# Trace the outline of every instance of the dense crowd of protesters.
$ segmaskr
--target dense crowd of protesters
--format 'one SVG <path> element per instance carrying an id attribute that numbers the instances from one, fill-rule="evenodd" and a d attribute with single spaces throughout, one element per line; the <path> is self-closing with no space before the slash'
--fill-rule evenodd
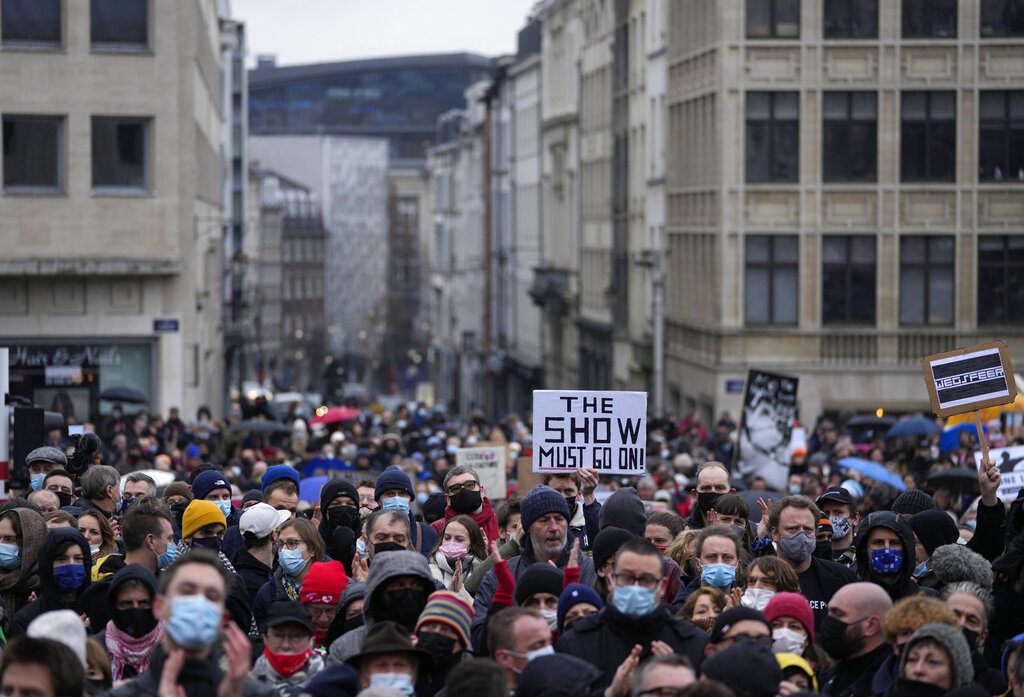
<path id="1" fill-rule="evenodd" d="M 422 406 L 364 410 L 340 423 L 304 418 L 297 404 L 281 417 L 289 433 L 269 434 L 259 420 L 277 418 L 265 404 L 235 404 L 226 422 L 202 408 L 188 424 L 179 412 L 126 414 L 121 405 L 77 441 L 56 430 L 26 458 L 29 488 L 0 507 L 0 627 L 3 631 L 0 694 L 28 697 L 132 696 L 475 695 L 640 697 L 821 695 L 856 697 L 1024 695 L 1024 498 L 999 500 L 1000 469 L 985 461 L 972 481 L 928 487 L 937 472 L 974 466 L 971 437 L 940 453 L 936 437 L 900 441 L 873 434 L 853 439 L 824 417 L 791 452 L 787 492 L 770 492 L 759 478 L 743 483 L 730 474 L 738 427 L 726 413 L 709 429 L 695 412 L 680 420 L 650 419 L 647 475 L 630 478 L 606 477 L 588 469 L 545 475 L 541 485 L 517 486 L 515 461 L 532 453 L 530 423 L 515 414 L 492 426 L 479 416 L 456 421 Z M 488 492 L 476 470 L 456 464 L 457 449 L 492 442 L 508 444 L 508 490 Z M 901 476 L 905 492 L 837 466 L 838 460 L 856 453 Z M 992 427 L 994 445 L 1015 442 Z"/>

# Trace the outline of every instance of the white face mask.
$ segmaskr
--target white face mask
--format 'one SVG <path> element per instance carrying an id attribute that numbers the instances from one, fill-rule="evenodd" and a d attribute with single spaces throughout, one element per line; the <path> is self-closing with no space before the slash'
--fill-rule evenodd
<path id="1" fill-rule="evenodd" d="M 775 628 L 772 633 L 773 641 L 773 653 L 789 653 L 802 655 L 807 636 L 793 630 L 786 628 Z"/>
<path id="2" fill-rule="evenodd" d="M 547 623 L 550 630 L 554 632 L 557 628 L 557 611 L 553 610 L 540 610 L 540 613 Z"/>
<path id="3" fill-rule="evenodd" d="M 745 607 L 761 611 L 762 612 L 776 592 L 766 589 L 748 588 L 741 597 L 741 604 Z"/>

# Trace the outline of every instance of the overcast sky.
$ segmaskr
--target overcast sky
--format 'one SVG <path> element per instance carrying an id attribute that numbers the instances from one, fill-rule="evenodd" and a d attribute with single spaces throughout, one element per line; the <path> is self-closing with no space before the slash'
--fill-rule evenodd
<path id="1" fill-rule="evenodd" d="M 232 15 L 246 23 L 250 65 L 255 63 L 255 55 L 267 53 L 276 54 L 278 65 L 287 65 L 383 56 L 466 51 L 491 56 L 514 52 L 517 34 L 535 0 L 231 0 Z"/>

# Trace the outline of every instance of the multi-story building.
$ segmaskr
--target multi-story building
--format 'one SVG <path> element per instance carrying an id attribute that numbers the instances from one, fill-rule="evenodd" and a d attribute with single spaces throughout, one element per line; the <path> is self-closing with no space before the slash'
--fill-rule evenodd
<path id="1" fill-rule="evenodd" d="M 799 408 L 808 419 L 824 411 L 886 407 L 898 410 L 928 410 L 919 361 L 926 354 L 995 338 L 1007 339 L 1016 362 L 1024 358 L 1024 176 L 1024 8 L 1019 0 L 748 0 L 672 1 L 668 71 L 666 374 L 668 405 L 678 412 L 699 406 L 705 413 L 739 406 L 746 369 L 756 367 L 799 376 Z"/>
<path id="2" fill-rule="evenodd" d="M 19 11 L 4 11 L 0 20 L 0 110 L 3 122 L 2 190 L 0 210 L 0 342 L 10 348 L 10 390 L 42 406 L 71 413 L 80 421 L 108 413 L 112 404 L 99 396 L 110 387 L 128 387 L 141 391 L 149 409 L 161 412 L 178 405 L 187 416 L 203 403 L 219 413 L 224 391 L 221 322 L 221 291 L 224 221 L 222 163 L 223 123 L 230 109 L 221 90 L 223 64 L 221 20 L 227 18 L 227 6 L 210 0 L 86 2 L 39 1 L 18 3 Z"/>

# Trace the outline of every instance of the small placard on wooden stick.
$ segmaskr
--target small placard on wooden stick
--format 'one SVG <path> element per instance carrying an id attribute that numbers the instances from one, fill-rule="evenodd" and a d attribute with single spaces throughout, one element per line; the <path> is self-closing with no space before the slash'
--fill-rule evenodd
<path id="1" fill-rule="evenodd" d="M 945 417 L 1009 403 L 1015 399 L 1017 391 L 1007 347 L 1001 340 L 928 356 L 922 362 L 925 383 L 929 394 L 932 410 L 936 416 Z"/>

